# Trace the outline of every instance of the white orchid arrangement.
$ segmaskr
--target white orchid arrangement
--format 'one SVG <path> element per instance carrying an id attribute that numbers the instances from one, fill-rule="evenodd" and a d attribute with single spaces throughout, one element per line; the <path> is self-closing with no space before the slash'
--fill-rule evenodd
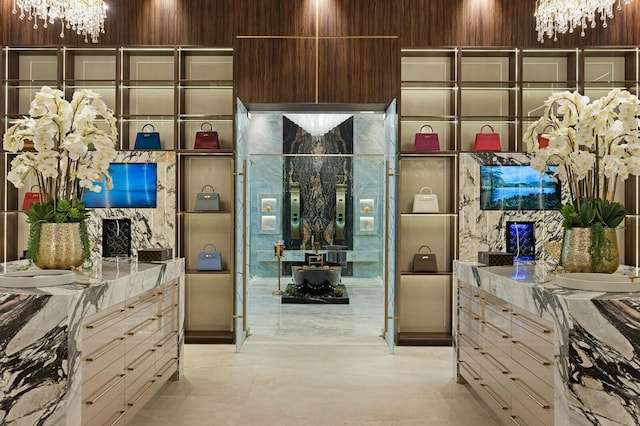
<path id="1" fill-rule="evenodd" d="M 640 147 L 639 130 L 640 102 L 637 97 L 625 90 L 613 89 L 605 96 L 591 102 L 589 98 L 577 92 L 566 91 L 552 94 L 545 103 L 544 114 L 528 128 L 524 136 L 528 151 L 532 154 L 531 166 L 542 172 L 549 173 L 549 165 L 557 165 L 552 174 L 558 179 L 568 184 L 570 204 L 561 208 L 565 228 L 592 226 L 595 222 L 607 227 L 617 227 L 624 219 L 626 212 L 621 204 L 613 201 L 618 182 L 626 180 L 630 175 L 640 175 Z M 549 125 L 554 129 L 544 136 L 548 139 L 548 147 L 541 149 L 537 138 Z"/>
<path id="2" fill-rule="evenodd" d="M 117 126 L 113 113 L 95 91 L 83 90 L 75 92 L 70 102 L 64 99 L 62 91 L 45 86 L 36 95 L 30 106 L 29 116 L 16 120 L 3 137 L 3 150 L 18 154 L 11 162 L 11 168 L 7 175 L 7 180 L 13 183 L 16 188 L 22 188 L 30 177 L 35 178 L 40 191 L 40 202 L 32 203 L 25 212 L 30 225 L 27 258 L 36 261 L 42 223 L 79 223 L 84 261 L 90 257 L 90 249 L 86 221 L 87 215 L 81 194 L 86 190 L 98 192 L 102 189 L 95 182 L 104 181 L 108 190 L 113 186 L 108 167 L 116 156 Z M 102 130 L 97 126 L 99 122 L 107 123 L 108 131 Z M 24 150 L 27 143 L 30 149 Z"/>
<path id="3" fill-rule="evenodd" d="M 113 186 L 109 172 L 109 164 L 115 159 L 117 134 L 116 120 L 112 112 L 96 92 L 89 90 L 81 90 L 74 93 L 71 102 L 65 100 L 62 91 L 45 86 L 36 95 L 30 106 L 29 116 L 16 120 L 4 135 L 3 144 L 4 151 L 20 152 L 11 162 L 11 168 L 6 178 L 17 188 L 22 188 L 29 177 L 35 178 L 40 192 L 41 204 L 51 201 L 54 211 L 58 209 L 58 203 L 73 205 L 77 203 L 84 190 L 99 192 L 102 188 L 95 183 L 104 180 L 108 189 Z M 102 130 L 97 125 L 100 120 L 107 124 L 109 131 Z M 32 143 L 33 150 L 23 150 L 26 143 Z"/>

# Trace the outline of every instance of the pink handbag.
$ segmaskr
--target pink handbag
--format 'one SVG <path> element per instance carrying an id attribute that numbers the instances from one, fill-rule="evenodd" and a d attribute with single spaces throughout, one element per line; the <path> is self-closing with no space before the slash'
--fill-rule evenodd
<path id="1" fill-rule="evenodd" d="M 487 124 L 482 126 L 481 132 L 476 134 L 475 139 L 474 147 L 474 151 L 493 151 L 497 152 L 501 151 L 500 135 L 494 132 L 493 126 Z M 484 128 L 487 127 L 490 129 L 491 133 L 484 133 Z"/>
<path id="2" fill-rule="evenodd" d="M 439 151 L 440 149 L 439 138 L 438 134 L 434 132 L 432 127 L 429 125 L 425 125 L 420 129 L 420 133 L 415 134 L 414 147 L 414 151 Z M 431 131 L 428 133 L 424 132 L 424 130 L 427 126 Z"/>

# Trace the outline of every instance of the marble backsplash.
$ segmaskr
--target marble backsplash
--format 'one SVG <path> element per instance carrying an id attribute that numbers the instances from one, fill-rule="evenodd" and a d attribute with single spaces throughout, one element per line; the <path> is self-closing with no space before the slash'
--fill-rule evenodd
<path id="1" fill-rule="evenodd" d="M 161 151 L 119 151 L 115 162 L 122 163 L 157 163 L 157 208 L 108 208 L 92 209 L 88 225 L 89 240 L 96 243 L 92 245 L 92 257 L 98 258 L 102 257 L 103 219 L 122 219 L 127 218 L 131 220 L 131 250 L 134 257 L 139 249 L 158 247 L 168 247 L 173 248 L 175 257 L 176 253 L 176 230 L 176 156 L 175 152 Z"/>
<path id="2" fill-rule="evenodd" d="M 481 210 L 480 205 L 480 165 L 525 165 L 529 163 L 529 159 L 526 154 L 514 153 L 477 153 L 461 153 L 459 159 L 459 259 L 465 261 L 477 261 L 477 252 L 482 251 L 506 251 L 506 226 L 509 221 L 534 223 L 535 253 L 535 259 L 552 260 L 544 249 L 544 243 L 548 241 L 561 241 L 563 233 L 561 222 L 562 218 L 557 210 Z M 563 186 L 562 191 L 564 203 L 567 190 Z"/>

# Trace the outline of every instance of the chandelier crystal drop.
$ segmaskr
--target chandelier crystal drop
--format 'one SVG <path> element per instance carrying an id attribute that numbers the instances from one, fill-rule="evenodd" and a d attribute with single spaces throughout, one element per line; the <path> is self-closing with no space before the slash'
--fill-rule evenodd
<path id="1" fill-rule="evenodd" d="M 536 21 L 536 30 L 538 35 L 537 39 L 540 43 L 544 42 L 545 35 L 554 41 L 557 41 L 557 33 L 563 34 L 567 32 L 572 33 L 577 28 L 581 28 L 581 36 L 585 36 L 585 29 L 588 26 L 595 29 L 597 20 L 602 21 L 602 27 L 607 28 L 607 19 L 613 19 L 613 6 L 617 4 L 616 9 L 620 10 L 622 4 L 629 4 L 633 0 L 537 0 L 536 9 L 534 14 Z"/>
<path id="2" fill-rule="evenodd" d="M 64 28 L 74 30 L 78 34 L 84 36 L 84 41 L 88 42 L 90 37 L 93 43 L 97 43 L 99 34 L 104 33 L 104 21 L 106 17 L 106 6 L 103 0 L 13 0 L 13 5 L 12 14 L 19 14 L 19 18 L 22 20 L 26 19 L 34 22 L 33 29 L 39 29 L 38 20 L 43 20 L 42 27 L 47 28 L 49 24 L 54 24 L 56 20 L 60 20 L 62 26 L 60 37 L 64 38 Z"/>

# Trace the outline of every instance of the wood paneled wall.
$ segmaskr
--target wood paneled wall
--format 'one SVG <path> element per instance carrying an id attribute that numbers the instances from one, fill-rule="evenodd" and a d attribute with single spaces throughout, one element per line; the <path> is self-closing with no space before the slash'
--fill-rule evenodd
<path id="1" fill-rule="evenodd" d="M 635 1 L 615 13 L 607 28 L 588 29 L 584 38 L 579 33 L 559 35 L 557 42 L 547 41 L 542 45 L 536 41 L 534 14 L 536 0 L 105 0 L 109 7 L 105 33 L 100 36 L 99 46 L 146 45 L 186 45 L 232 47 L 237 35 L 283 36 L 315 36 L 316 22 L 319 36 L 349 36 L 398 35 L 401 47 L 481 46 L 546 47 L 617 46 L 640 46 L 640 27 L 637 22 L 640 15 L 640 1 Z M 60 24 L 34 31 L 29 23 L 21 21 L 11 13 L 12 1 L 5 0 L 0 3 L 0 35 L 2 44 L 14 46 L 39 45 L 54 45 L 85 46 L 83 39 L 66 29 L 64 39 L 59 38 Z M 315 15 L 316 1 L 319 13 Z"/>
<path id="2" fill-rule="evenodd" d="M 367 103 L 386 104 L 399 96 L 400 60 L 400 49 L 398 39 L 399 8 L 387 0 L 267 0 L 266 3 L 280 5 L 267 12 L 257 13 L 262 3 L 248 1 L 253 5 L 248 8 L 246 27 L 238 27 L 239 31 L 249 31 L 239 35 L 234 50 L 234 86 L 237 97 L 247 103 L 327 103 L 331 104 L 350 103 L 363 104 Z M 268 25 L 261 23 L 260 18 L 272 23 Z M 307 88 L 298 86 L 307 83 Z M 252 64 L 253 69 L 246 64 Z"/>

